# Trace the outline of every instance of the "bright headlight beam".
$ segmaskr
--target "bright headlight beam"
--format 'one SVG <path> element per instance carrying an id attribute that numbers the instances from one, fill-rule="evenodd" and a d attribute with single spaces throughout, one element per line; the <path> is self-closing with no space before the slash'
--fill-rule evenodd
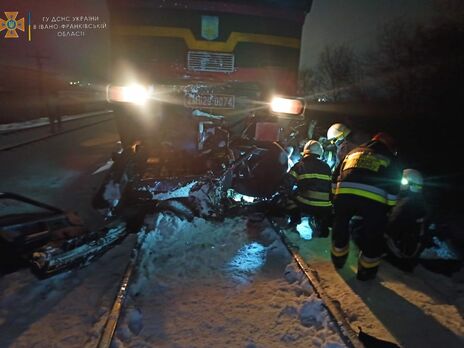
<path id="1" fill-rule="evenodd" d="M 142 105 L 146 103 L 149 97 L 149 94 L 148 89 L 140 85 L 132 85 L 123 88 L 123 97 L 124 101 L 132 103 L 139 105 Z"/>
<path id="2" fill-rule="evenodd" d="M 139 105 L 144 105 L 148 100 L 152 92 L 152 90 L 141 85 L 135 84 L 125 86 L 109 86 L 107 92 L 107 99 L 111 102 L 124 102 L 131 103 Z"/>
<path id="3" fill-rule="evenodd" d="M 293 99 L 280 97 L 274 97 L 271 102 L 270 106 L 272 112 L 277 113 L 289 114 L 298 115 L 302 113 L 304 107 L 302 101 L 297 99 Z"/>

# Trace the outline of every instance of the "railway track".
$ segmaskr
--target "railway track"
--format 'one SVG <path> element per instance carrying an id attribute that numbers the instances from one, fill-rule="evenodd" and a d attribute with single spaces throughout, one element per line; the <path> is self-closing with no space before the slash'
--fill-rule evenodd
<path id="1" fill-rule="evenodd" d="M 116 296 L 105 324 L 101 335 L 97 345 L 98 348 L 110 347 L 121 313 L 128 291 L 129 286 L 138 260 L 139 250 L 145 239 L 143 237 L 138 239 L 136 244 L 133 249 L 130 258 L 120 282 Z M 142 227 L 141 234 L 146 232 Z"/>
<path id="2" fill-rule="evenodd" d="M 334 321 L 337 323 L 340 334 L 343 338 L 344 342 L 350 347 L 357 348 L 361 348 L 365 346 L 358 340 L 357 335 L 345 318 L 344 314 L 334 301 L 326 294 L 319 282 L 317 273 L 303 258 L 294 247 L 283 231 L 279 227 L 272 219 L 268 219 L 269 223 L 277 233 L 299 267 L 313 287 L 318 296 L 320 297 L 326 307 L 328 312 Z"/>
<path id="3" fill-rule="evenodd" d="M 293 260 L 301 270 L 317 296 L 322 302 L 325 309 L 328 313 L 342 342 L 348 347 L 359 348 L 363 346 L 337 306 L 325 293 L 319 284 L 316 273 L 303 259 L 285 236 L 277 224 L 270 219 L 265 219 L 267 223 L 277 235 L 279 239 L 290 253 Z M 97 345 L 98 348 L 110 347 L 114 342 L 116 333 L 128 301 L 128 295 L 134 279 L 134 275 L 141 270 L 141 249 L 146 240 L 146 236 L 149 231 L 148 227 L 143 227 L 120 282 L 114 301 L 109 312 L 103 329 Z M 152 219 L 162 220 L 162 212 L 161 216 Z M 214 249 L 215 245 L 220 245 L 216 242 L 214 245 L 208 246 Z M 159 229 L 156 233 L 160 233 Z"/>
<path id="4" fill-rule="evenodd" d="M 78 119 L 72 119 L 67 121 L 63 121 L 63 124 L 80 122 L 84 121 L 84 124 L 71 126 L 67 129 L 64 125 L 62 130 L 54 133 L 48 133 L 48 124 L 37 127 L 8 131 L 0 133 L 0 152 L 7 151 L 26 146 L 64 134 L 87 128 L 106 122 L 113 120 L 113 118 L 110 111 L 95 115 L 91 117 L 98 117 L 98 120 L 88 120 L 89 117 Z M 33 132 L 40 133 L 26 137 L 25 138 L 24 134 Z M 101 117 L 105 117 L 102 120 Z"/>

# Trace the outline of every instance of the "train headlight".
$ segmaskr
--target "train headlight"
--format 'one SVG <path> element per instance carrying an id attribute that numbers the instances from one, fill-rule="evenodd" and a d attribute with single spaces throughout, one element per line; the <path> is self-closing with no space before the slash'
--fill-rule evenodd
<path id="1" fill-rule="evenodd" d="M 108 86 L 107 91 L 107 100 L 110 102 L 124 102 L 131 103 L 139 105 L 144 105 L 148 100 L 152 92 L 151 89 L 137 84 L 125 86 Z"/>
<path id="2" fill-rule="evenodd" d="M 270 104 L 271 112 L 280 115 L 296 116 L 300 116 L 304 113 L 305 105 L 304 100 L 300 99 L 292 98 L 281 97 L 275 96 L 272 100 Z"/>

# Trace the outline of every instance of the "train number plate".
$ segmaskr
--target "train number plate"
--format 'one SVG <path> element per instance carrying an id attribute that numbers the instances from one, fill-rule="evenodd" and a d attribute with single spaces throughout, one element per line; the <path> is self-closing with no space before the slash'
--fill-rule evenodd
<path id="1" fill-rule="evenodd" d="M 193 108 L 209 108 L 232 109 L 235 107 L 235 95 L 228 95 L 206 94 L 187 94 L 185 97 L 184 104 L 186 107 Z"/>

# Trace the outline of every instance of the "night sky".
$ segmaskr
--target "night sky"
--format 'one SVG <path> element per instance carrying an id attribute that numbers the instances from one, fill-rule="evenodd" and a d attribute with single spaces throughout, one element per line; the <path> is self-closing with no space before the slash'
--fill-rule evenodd
<path id="1" fill-rule="evenodd" d="M 306 20 L 303 36 L 301 62 L 301 68 L 313 66 L 316 62 L 321 49 L 327 44 L 347 43 L 360 52 L 370 48 L 374 43 L 377 29 L 388 20 L 399 16 L 412 20 L 422 19 L 431 13 L 432 0 L 314 0 L 312 10 Z M 32 30 L 32 41 L 27 42 L 27 33 L 20 33 L 20 40 L 0 40 L 0 64 L 9 64 L 36 67 L 36 60 L 30 57 L 38 53 L 49 58 L 43 60 L 44 68 L 55 72 L 104 76 L 108 51 L 108 29 L 86 32 L 86 37 L 74 38 L 60 38 L 53 32 Z M 0 10 L 3 16 L 3 11 L 20 11 L 19 17 L 26 17 L 29 11 L 32 15 L 32 23 L 40 24 L 42 16 L 99 16 L 101 22 L 107 22 L 108 17 L 105 0 L 37 0 L 0 0 Z"/>
<path id="2" fill-rule="evenodd" d="M 349 45 L 359 53 L 369 49 L 374 45 L 378 29 L 387 22 L 400 17 L 406 21 L 424 21 L 431 14 L 434 0 L 314 0 L 311 12 L 307 17 L 304 25 L 301 60 L 300 68 L 306 68 L 315 65 L 320 52 L 327 43 L 331 45 L 345 43 Z"/>

